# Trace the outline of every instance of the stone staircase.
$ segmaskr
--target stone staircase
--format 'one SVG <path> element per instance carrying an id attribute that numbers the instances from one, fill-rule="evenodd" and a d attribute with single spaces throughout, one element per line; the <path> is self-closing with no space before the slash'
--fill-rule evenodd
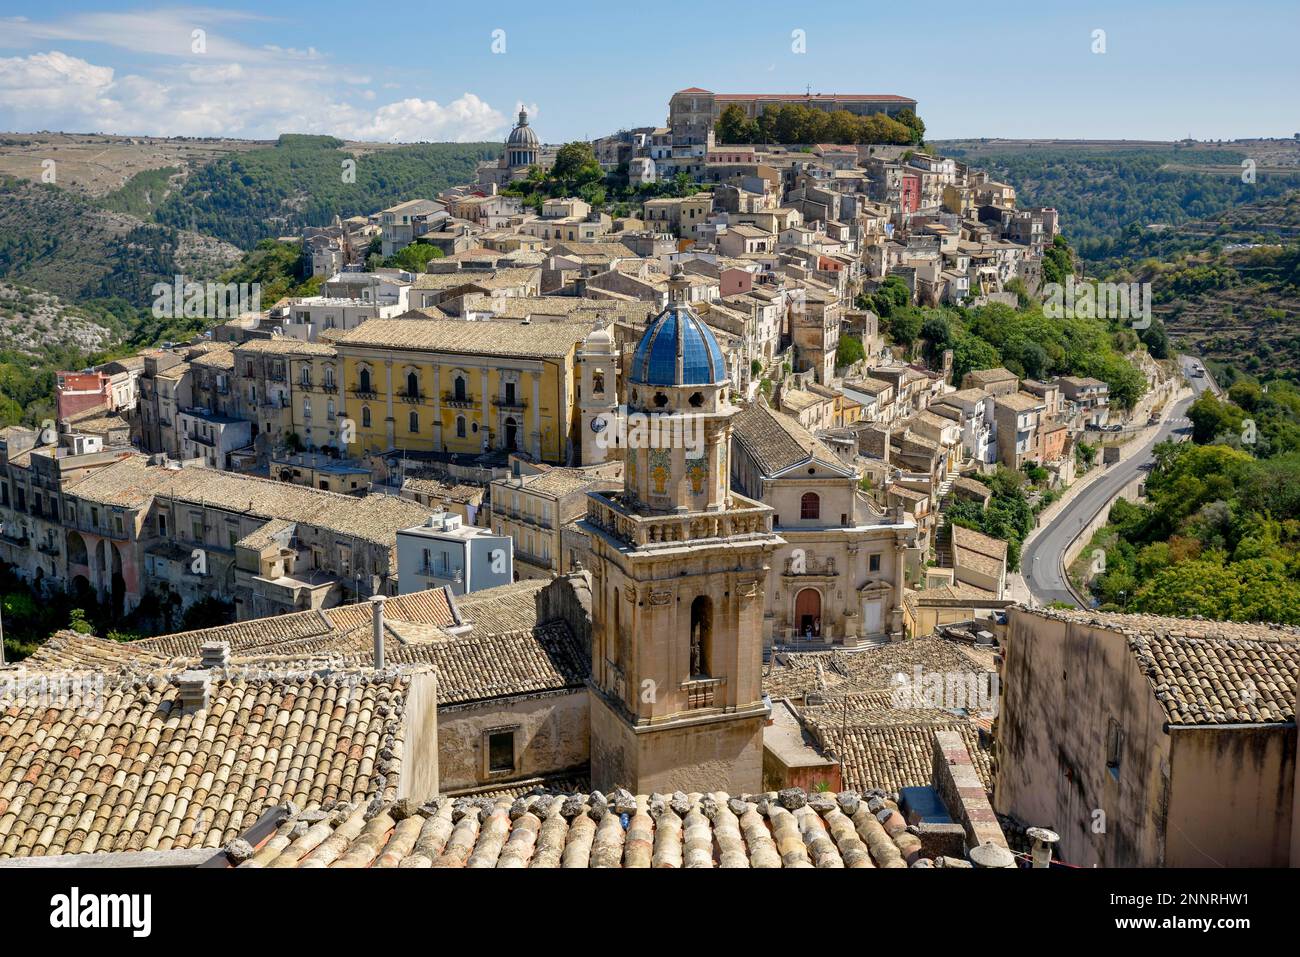
<path id="1" fill-rule="evenodd" d="M 952 527 L 945 519 L 938 527 L 935 534 L 934 549 L 936 565 L 941 568 L 953 568 L 952 553 Z"/>

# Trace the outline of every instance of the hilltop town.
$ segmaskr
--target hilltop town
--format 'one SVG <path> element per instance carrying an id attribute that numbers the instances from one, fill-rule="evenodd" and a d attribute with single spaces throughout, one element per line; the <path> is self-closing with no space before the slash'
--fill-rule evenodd
<path id="1" fill-rule="evenodd" d="M 894 94 L 726 94 L 690 87 L 670 95 L 665 126 L 626 129 L 588 143 L 548 144 L 522 108 L 498 158 L 481 162 L 472 181 L 289 236 L 314 291 L 265 299 L 260 288 L 177 280 L 157 290 L 161 314 L 204 320 L 205 332 L 88 368 L 59 371 L 52 421 L 0 430 L 0 563 L 36 596 L 68 595 L 120 625 L 115 635 L 79 617 L 0 667 L 12 703 L 0 718 L 0 861 L 240 866 L 750 867 L 1283 866 L 1300 862 L 1295 809 L 1255 801 L 1293 786 L 1300 630 L 1090 608 L 1086 586 L 1069 573 L 1116 500 L 1140 499 L 1156 443 L 1186 438 L 1193 399 L 1219 390 L 1201 365 L 1152 344 L 1149 298 L 1084 282 L 1053 208 L 1019 205 L 1014 187 L 925 145 L 917 100 Z M 946 306 L 960 328 L 926 313 Z"/>

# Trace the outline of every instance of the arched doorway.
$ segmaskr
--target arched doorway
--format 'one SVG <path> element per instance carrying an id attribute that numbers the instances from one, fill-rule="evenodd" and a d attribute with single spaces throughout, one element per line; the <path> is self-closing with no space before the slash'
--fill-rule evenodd
<path id="1" fill-rule="evenodd" d="M 510 451 L 517 451 L 517 437 L 518 429 L 516 421 L 512 416 L 505 420 L 505 448 Z"/>
<path id="2" fill-rule="evenodd" d="M 89 554 L 84 539 L 76 530 L 68 532 L 66 544 L 68 565 L 89 566 Z"/>
<path id="3" fill-rule="evenodd" d="M 797 594 L 795 604 L 795 621 L 797 636 L 804 638 L 820 638 L 822 633 L 821 624 L 821 594 L 814 588 L 805 588 Z"/>
<path id="4" fill-rule="evenodd" d="M 692 600 L 690 629 L 691 655 L 690 669 L 692 677 L 708 677 L 711 673 L 711 650 L 712 602 L 708 596 L 701 595 Z"/>
<path id="5" fill-rule="evenodd" d="M 123 565 L 121 553 L 118 547 L 109 545 L 112 560 L 110 584 L 110 599 L 112 611 L 115 616 L 120 618 L 123 614 L 125 609 L 125 582 L 123 572 Z"/>

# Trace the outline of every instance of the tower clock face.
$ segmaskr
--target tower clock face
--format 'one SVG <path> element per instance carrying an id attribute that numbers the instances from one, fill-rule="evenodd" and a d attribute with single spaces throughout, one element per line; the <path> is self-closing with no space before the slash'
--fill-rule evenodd
<path id="1" fill-rule="evenodd" d="M 606 429 L 607 423 L 604 417 L 597 417 L 591 421 L 590 426 L 591 431 L 598 434 Z"/>

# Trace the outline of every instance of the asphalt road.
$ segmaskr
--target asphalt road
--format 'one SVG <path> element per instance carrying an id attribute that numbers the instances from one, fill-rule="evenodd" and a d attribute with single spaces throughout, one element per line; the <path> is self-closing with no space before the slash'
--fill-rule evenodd
<path id="1" fill-rule="evenodd" d="M 1153 437 L 1126 459 L 1108 467 L 1108 471 L 1072 499 L 1048 524 L 1039 530 L 1022 554 L 1021 569 L 1031 594 L 1040 605 L 1055 601 L 1077 604 L 1065 583 L 1061 572 L 1060 558 L 1082 528 L 1136 475 L 1153 461 L 1152 451 L 1156 445 L 1172 436 L 1184 438 L 1190 435 L 1190 423 L 1185 416 L 1193 398 L 1186 398 L 1177 404 Z M 1190 374 L 1197 361 L 1185 356 L 1180 358 L 1180 363 L 1196 395 L 1213 386 L 1208 377 L 1194 378 Z"/>

